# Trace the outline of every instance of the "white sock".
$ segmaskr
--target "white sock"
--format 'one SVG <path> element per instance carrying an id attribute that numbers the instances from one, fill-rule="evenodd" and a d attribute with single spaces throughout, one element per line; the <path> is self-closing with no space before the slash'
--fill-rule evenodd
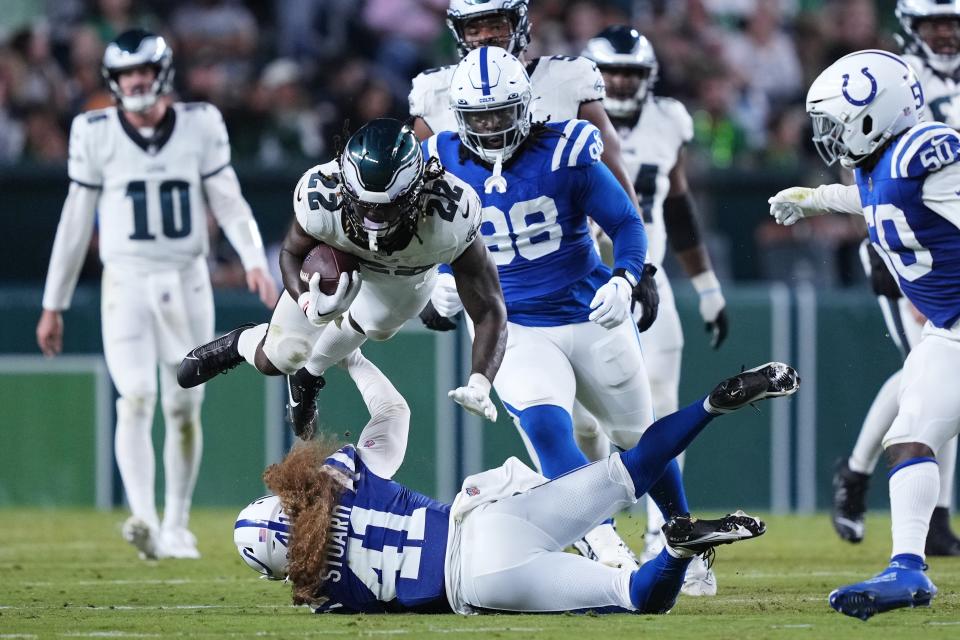
<path id="1" fill-rule="evenodd" d="M 899 388 L 902 370 L 891 375 L 878 392 L 865 418 L 853 450 L 848 460 L 848 466 L 853 471 L 869 475 L 873 473 L 882 451 L 882 440 L 894 421 L 899 408 L 898 399 Z"/>
<path id="2" fill-rule="evenodd" d="M 366 340 L 366 336 L 353 328 L 347 316 L 338 323 L 331 323 L 321 334 L 314 345 L 305 366 L 308 372 L 315 376 L 320 376 L 330 367 L 341 360 L 363 344 Z"/>
<path id="3" fill-rule="evenodd" d="M 203 445 L 199 402 L 194 406 L 185 406 L 181 403 L 178 407 L 164 407 L 165 432 L 164 451 L 165 502 L 163 522 L 163 528 L 168 529 L 184 528 L 188 525 L 190 507 L 200 465 Z"/>
<path id="4" fill-rule="evenodd" d="M 669 555 L 675 558 L 679 559 L 683 559 L 690 558 L 696 555 L 696 553 L 692 551 L 687 549 L 677 548 L 672 547 L 668 542 L 664 547 Z"/>
<path id="5" fill-rule="evenodd" d="M 957 457 L 957 437 L 954 436 L 936 452 L 936 456 L 940 472 L 940 489 L 937 506 L 946 508 L 952 511 L 953 503 L 954 482 Z"/>
<path id="6" fill-rule="evenodd" d="M 899 468 L 889 479 L 889 488 L 892 522 L 893 547 L 891 556 L 906 553 L 924 557 L 925 543 L 931 517 L 936 504 L 939 491 L 939 471 L 935 462 L 925 461 Z"/>
<path id="7" fill-rule="evenodd" d="M 132 400 L 121 397 L 116 401 L 117 425 L 115 436 L 115 455 L 129 506 L 133 515 L 139 518 L 152 527 L 159 527 L 159 522 L 155 502 L 155 466 L 154 451 L 151 435 L 154 407 L 156 400 L 154 395 Z"/>
<path id="8" fill-rule="evenodd" d="M 256 349 L 265 336 L 268 327 L 268 323 L 263 323 L 242 332 L 238 339 L 238 350 L 241 356 L 250 364 L 255 366 L 255 359 Z"/>

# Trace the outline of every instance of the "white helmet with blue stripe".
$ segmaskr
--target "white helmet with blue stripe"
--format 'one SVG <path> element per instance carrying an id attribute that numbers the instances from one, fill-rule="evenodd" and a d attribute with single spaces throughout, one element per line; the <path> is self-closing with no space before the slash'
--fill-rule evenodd
<path id="1" fill-rule="evenodd" d="M 497 47 L 480 47 L 469 52 L 457 66 L 451 79 L 450 104 L 456 115 L 460 139 L 467 148 L 487 162 L 506 161 L 530 133 L 530 116 L 529 107 L 532 94 L 530 80 L 522 63 L 504 49 Z"/>
<path id="2" fill-rule="evenodd" d="M 828 166 L 839 160 L 844 167 L 851 168 L 859 164 L 891 138 L 916 124 L 925 103 L 920 82 L 911 67 L 899 56 L 881 50 L 863 50 L 846 55 L 824 70 L 812 83 L 806 98 L 806 110 L 813 120 L 814 142 L 821 157 Z"/>
<path id="3" fill-rule="evenodd" d="M 269 495 L 256 499 L 241 511 L 236 520 L 234 532 L 234 541 L 241 556 L 247 565 L 268 579 L 283 580 L 287 575 L 288 560 L 287 555 L 291 531 L 291 524 L 277 496 Z"/>

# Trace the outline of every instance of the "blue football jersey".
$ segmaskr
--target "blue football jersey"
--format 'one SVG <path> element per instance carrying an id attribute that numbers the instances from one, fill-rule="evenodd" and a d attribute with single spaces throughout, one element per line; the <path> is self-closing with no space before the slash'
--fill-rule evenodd
<path id="1" fill-rule="evenodd" d="M 855 174 L 870 238 L 897 277 L 902 290 L 911 302 L 937 327 L 949 327 L 960 318 L 960 229 L 923 203 L 923 185 L 928 176 L 960 158 L 960 134 L 940 122 L 920 123 L 904 133 L 884 151 L 876 166 L 869 171 L 858 169 Z"/>
<path id="2" fill-rule="evenodd" d="M 315 609 L 316 613 L 450 612 L 445 590 L 444 573 L 450 506 L 413 491 L 394 481 L 378 477 L 365 466 L 355 447 L 347 444 L 324 462 L 346 473 L 350 481 L 332 515 L 330 538 L 327 547 L 327 563 L 322 594 L 327 600 Z"/>
<path id="3" fill-rule="evenodd" d="M 445 169 L 474 187 L 484 208 L 480 231 L 497 267 L 510 322 L 530 326 L 555 326 L 588 321 L 589 307 L 597 288 L 609 280 L 612 271 L 599 260 L 586 219 L 593 218 L 614 242 L 615 268 L 622 268 L 639 279 L 646 252 L 646 237 L 642 222 L 628 196 L 600 159 L 603 147 L 598 129 L 582 119 L 551 123 L 525 143 L 502 168 L 506 191 L 486 193 L 485 184 L 493 169 L 465 150 L 455 132 L 443 132 L 422 143 L 426 157 L 437 157 Z"/>

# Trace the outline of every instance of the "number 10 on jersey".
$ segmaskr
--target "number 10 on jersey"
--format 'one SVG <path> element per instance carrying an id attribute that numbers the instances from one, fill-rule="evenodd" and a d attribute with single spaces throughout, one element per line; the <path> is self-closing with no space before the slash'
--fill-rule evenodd
<path id="1" fill-rule="evenodd" d="M 168 180 L 159 184 L 159 199 L 161 211 L 161 228 L 164 236 L 172 239 L 183 238 L 190 235 L 192 228 L 192 221 L 188 182 L 180 180 Z M 155 230 L 149 229 L 148 214 L 148 184 L 144 181 L 132 181 L 127 186 L 126 195 L 131 199 L 133 207 L 133 233 L 128 237 L 132 240 L 156 240 Z"/>

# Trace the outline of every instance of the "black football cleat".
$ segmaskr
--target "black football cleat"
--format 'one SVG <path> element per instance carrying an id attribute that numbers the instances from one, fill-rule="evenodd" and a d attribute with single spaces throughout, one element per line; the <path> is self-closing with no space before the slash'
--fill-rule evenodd
<path id="1" fill-rule="evenodd" d="M 834 528 L 841 539 L 853 543 L 858 543 L 862 541 L 865 531 L 866 493 L 869 487 L 870 476 L 849 469 L 847 457 L 836 460 L 832 483 L 833 487 L 833 502 L 831 514 L 831 520 Z"/>
<path id="2" fill-rule="evenodd" d="M 950 527 L 950 518 L 949 509 L 945 507 L 936 507 L 931 517 L 930 524 L 925 544 L 925 554 L 929 556 L 960 556 L 960 542 Z"/>
<path id="3" fill-rule="evenodd" d="M 183 388 L 192 388 L 204 383 L 216 376 L 226 372 L 244 362 L 244 358 L 239 354 L 238 347 L 239 336 L 244 331 L 258 325 L 251 323 L 247 323 L 236 328 L 224 335 L 194 349 L 182 360 L 178 368 L 177 375 L 178 384 Z"/>
<path id="4" fill-rule="evenodd" d="M 707 553 L 718 545 L 727 544 L 759 537 L 765 533 L 766 527 L 763 521 L 740 510 L 719 519 L 708 520 L 695 518 L 688 515 L 676 516 L 665 523 L 662 528 L 667 544 L 675 549 L 685 549 L 698 555 Z"/>
<path id="5" fill-rule="evenodd" d="M 720 414 L 733 412 L 747 405 L 766 398 L 791 395 L 799 388 L 800 378 L 796 371 L 785 363 L 771 362 L 742 372 L 723 381 L 709 394 L 708 401 L 711 409 Z"/>
<path id="6" fill-rule="evenodd" d="M 292 425 L 295 435 L 304 440 L 310 440 L 316 431 L 317 409 L 316 399 L 319 392 L 325 385 L 325 379 L 321 376 L 313 376 L 304 367 L 294 374 L 287 376 L 288 392 L 288 401 L 287 406 L 288 418 Z"/>

